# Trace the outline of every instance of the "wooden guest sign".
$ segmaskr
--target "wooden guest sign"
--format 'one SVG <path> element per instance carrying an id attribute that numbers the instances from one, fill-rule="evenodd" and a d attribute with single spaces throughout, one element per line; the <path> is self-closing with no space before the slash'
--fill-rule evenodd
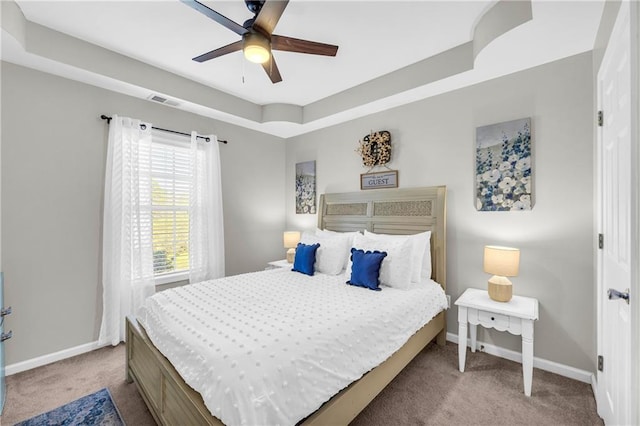
<path id="1" fill-rule="evenodd" d="M 369 189 L 390 188 L 398 188 L 398 170 L 388 170 L 386 171 L 369 173 L 365 173 L 360 175 L 361 181 L 361 190 Z"/>

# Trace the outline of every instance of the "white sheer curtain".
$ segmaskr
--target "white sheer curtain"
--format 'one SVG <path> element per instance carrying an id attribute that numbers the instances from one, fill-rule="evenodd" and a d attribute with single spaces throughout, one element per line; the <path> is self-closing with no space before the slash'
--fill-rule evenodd
<path id="1" fill-rule="evenodd" d="M 190 265 L 189 282 L 194 283 L 224 276 L 224 244 L 222 200 L 219 146 L 216 136 L 209 136 L 209 142 L 196 138 L 196 132 L 191 133 L 191 154 L 190 161 L 192 174 L 191 175 L 189 217 L 189 253 Z"/>
<path id="2" fill-rule="evenodd" d="M 148 296 L 155 293 L 152 244 L 152 222 L 150 209 L 151 201 L 151 123 L 142 123 L 138 120 L 114 115 L 110 123 L 105 184 L 103 230 L 103 313 L 99 339 L 99 343 L 116 345 L 125 339 L 125 316 L 134 314 Z"/>

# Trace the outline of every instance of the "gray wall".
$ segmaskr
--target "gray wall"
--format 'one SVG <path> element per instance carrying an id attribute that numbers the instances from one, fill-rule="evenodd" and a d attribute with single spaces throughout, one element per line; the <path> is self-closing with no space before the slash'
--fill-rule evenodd
<path id="1" fill-rule="evenodd" d="M 359 174 L 366 172 L 356 151 L 357 141 L 372 130 L 389 130 L 392 135 L 393 152 L 390 167 L 399 170 L 400 187 L 418 187 L 444 184 L 448 187 L 447 224 L 447 291 L 454 301 L 467 287 L 485 288 L 489 276 L 482 271 L 483 246 L 489 244 L 509 245 L 521 248 L 520 276 L 512 278 L 515 294 L 539 298 L 541 319 L 535 325 L 534 355 L 546 359 L 588 371 L 595 371 L 594 246 L 593 90 L 591 53 L 586 53 L 535 68 L 293 138 L 287 141 L 286 160 L 286 209 L 288 229 L 312 229 L 316 224 L 316 215 L 296 215 L 294 205 L 294 166 L 299 161 L 316 160 L 317 193 L 359 191 Z M 476 127 L 531 116 L 535 204 L 533 210 L 524 212 L 477 212 L 474 203 L 474 149 Z M 520 338 L 507 333 L 479 330 L 477 339 L 520 352 Z M 457 334 L 457 310 L 454 306 L 447 314 L 448 331 Z"/>
<path id="2" fill-rule="evenodd" d="M 621 3 L 619 0 L 607 0 L 604 5 L 600 23 L 594 43 L 593 52 L 593 69 L 595 70 L 594 74 L 597 74 L 597 70 L 599 69 L 618 14 L 620 9 Z M 594 75 L 594 82 L 596 76 Z"/>
<path id="3" fill-rule="evenodd" d="M 220 145 L 223 185 L 226 269 L 227 275 L 263 269 L 268 261 L 283 258 L 282 233 L 284 229 L 284 167 L 285 147 L 282 139 L 7 63 L 2 61 L 2 164 L 1 171 L 2 237 L 1 244 L 5 277 L 5 303 L 13 306 L 13 314 L 7 318 L 7 329 L 14 330 L 14 336 L 5 346 L 8 365 L 96 341 L 100 324 L 102 289 L 100 283 L 102 205 L 108 124 L 99 118 L 100 114 L 117 114 L 139 118 L 166 128 L 215 134 L 230 141 L 228 145 Z"/>
<path id="4" fill-rule="evenodd" d="M 97 117 L 102 113 L 134 116 L 166 127 L 212 133 L 231 142 L 221 146 L 224 200 L 227 275 L 261 269 L 267 261 L 282 258 L 281 231 L 287 229 L 313 229 L 316 216 L 294 214 L 294 163 L 317 160 L 318 193 L 358 191 L 360 173 L 365 172 L 355 151 L 357 141 L 371 130 L 386 129 L 392 132 L 394 149 L 391 167 L 398 170 L 401 188 L 445 184 L 448 188 L 448 292 L 455 299 L 468 287 L 485 288 L 488 276 L 482 272 L 482 246 L 492 243 L 511 245 L 522 248 L 521 275 L 512 279 L 515 293 L 540 299 L 540 320 L 536 325 L 535 356 L 587 370 L 594 371 L 595 345 L 593 245 L 593 83 L 591 54 L 587 53 L 294 138 L 283 144 L 282 139 L 2 62 L 2 99 L 1 240 L 2 262 L 6 276 L 5 303 L 14 307 L 14 314 L 7 318 L 7 328 L 14 330 L 14 338 L 6 345 L 8 365 L 96 340 L 101 312 L 100 259 L 102 202 L 107 125 Z M 476 212 L 473 201 L 474 137 L 477 126 L 526 117 L 532 117 L 535 205 L 531 212 L 491 213 Z M 479 331 L 479 339 L 519 352 L 519 338 L 501 333 Z M 448 331 L 457 333 L 457 313 L 454 307 L 448 314 Z"/>

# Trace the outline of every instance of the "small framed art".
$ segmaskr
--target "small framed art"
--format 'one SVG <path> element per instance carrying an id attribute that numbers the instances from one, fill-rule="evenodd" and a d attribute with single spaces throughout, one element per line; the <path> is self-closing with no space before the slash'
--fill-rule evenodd
<path id="1" fill-rule="evenodd" d="M 298 214 L 316 214 L 316 162 L 314 161 L 305 162 L 297 163 L 295 169 L 296 212 Z"/>

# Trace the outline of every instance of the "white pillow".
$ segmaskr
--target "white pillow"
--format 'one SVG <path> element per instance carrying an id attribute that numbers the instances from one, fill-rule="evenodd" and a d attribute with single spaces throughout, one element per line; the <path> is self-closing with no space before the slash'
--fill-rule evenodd
<path id="1" fill-rule="evenodd" d="M 376 234 L 365 230 L 364 235 L 369 238 L 377 240 L 403 241 L 407 240 L 411 241 L 412 246 L 411 263 L 411 282 L 419 282 L 426 278 L 431 279 L 431 263 L 430 242 L 431 230 L 417 234 L 409 235 Z"/>
<path id="2" fill-rule="evenodd" d="M 347 254 L 350 249 L 348 242 L 348 238 L 344 236 L 317 236 L 305 231 L 301 237 L 300 242 L 304 244 L 312 244 L 319 243 L 320 245 L 316 252 L 316 259 L 314 269 L 319 272 L 331 275 L 338 275 L 344 270 L 347 259 Z"/>
<path id="3" fill-rule="evenodd" d="M 348 237 L 348 248 L 352 247 L 353 241 L 356 235 L 361 233 L 357 231 L 349 232 L 340 232 L 328 230 L 326 229 L 322 230 L 318 228 L 316 228 L 315 235 L 320 236 L 343 236 Z M 349 254 L 349 249 L 348 252 Z"/>
<path id="4" fill-rule="evenodd" d="M 399 240 L 375 240 L 359 234 L 355 236 L 352 247 L 366 251 L 373 251 L 375 250 L 387 252 L 387 256 L 383 260 L 380 270 L 379 279 L 380 283 L 390 287 L 401 289 L 405 289 L 409 287 L 411 282 L 411 262 L 412 244 L 407 238 L 403 241 Z M 346 278 L 350 281 L 351 275 L 351 256 L 346 269 Z"/>
<path id="5" fill-rule="evenodd" d="M 431 249 L 431 245 L 430 241 L 431 235 L 431 231 L 427 231 L 426 245 L 422 262 L 421 280 L 426 280 L 424 279 L 430 280 L 432 275 L 432 268 Z"/>

